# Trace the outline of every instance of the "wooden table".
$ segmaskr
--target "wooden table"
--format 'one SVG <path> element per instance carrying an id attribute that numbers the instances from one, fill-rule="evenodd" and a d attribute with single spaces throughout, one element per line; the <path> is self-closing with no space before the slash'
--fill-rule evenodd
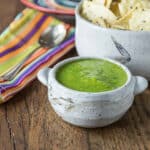
<path id="1" fill-rule="evenodd" d="M 136 97 L 135 101 L 132 107 L 128 112 L 121 120 L 114 124 L 110 126 L 104 128 L 94 129 L 85 129 L 72 126 L 62 121 L 55 113 L 51 107 L 48 101 L 47 94 L 47 89 L 43 86 L 36 80 L 32 84 L 17 95 L 8 102 L 0 106 L 0 150 L 150 150 L 150 93 L 149 89 L 142 94 Z M 18 12 L 24 8 L 21 3 L 17 0 L 2 0 L 0 6 L 0 31 L 2 31 L 12 20 Z M 75 50 L 72 50 L 68 55 L 63 58 L 64 58 L 76 55 Z"/>

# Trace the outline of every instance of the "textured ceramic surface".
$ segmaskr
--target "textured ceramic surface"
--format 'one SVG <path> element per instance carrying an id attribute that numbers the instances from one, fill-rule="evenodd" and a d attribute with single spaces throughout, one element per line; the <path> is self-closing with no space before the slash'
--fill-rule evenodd
<path id="1" fill-rule="evenodd" d="M 41 70 L 38 74 L 38 78 L 42 83 L 48 87 L 48 94 L 49 100 L 56 113 L 65 121 L 77 126 L 93 128 L 96 127 L 100 127 L 108 125 L 116 121 L 121 118 L 130 107 L 132 105 L 134 98 L 135 95 L 140 93 L 146 89 L 148 84 L 146 80 L 142 77 L 134 77 L 126 67 L 119 63 L 115 61 L 108 59 L 107 60 L 119 65 L 120 66 L 125 70 L 128 76 L 128 80 L 125 85 L 119 88 L 112 91 L 111 91 L 96 93 L 81 92 L 69 89 L 61 85 L 55 78 L 55 73 L 58 68 L 62 65 L 71 61 L 78 59 L 84 59 L 88 57 L 83 58 L 81 57 L 74 57 L 76 58 L 71 58 L 61 62 L 54 67 L 53 69 L 47 68 Z"/>
<path id="2" fill-rule="evenodd" d="M 145 77 L 150 80 L 150 57 L 149 59 L 150 53 L 150 32 L 142 31 L 134 32 L 136 31 L 129 31 L 113 29 L 103 28 L 99 26 L 93 24 L 81 17 L 79 12 L 81 7 L 81 2 L 76 10 L 76 47 L 79 55 L 82 56 L 90 56 L 103 57 L 107 57 L 113 59 L 119 60 L 123 63 L 125 61 L 121 59 L 126 59 L 126 64 L 130 69 L 132 73 L 138 75 L 136 74 L 141 75 Z"/>

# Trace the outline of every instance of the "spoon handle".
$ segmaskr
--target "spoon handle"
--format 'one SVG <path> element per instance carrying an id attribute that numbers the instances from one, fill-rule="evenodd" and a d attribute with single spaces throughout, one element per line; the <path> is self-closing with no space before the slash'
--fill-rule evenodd
<path id="1" fill-rule="evenodd" d="M 22 68 L 25 62 L 34 54 L 37 49 L 41 48 L 41 46 L 39 46 L 36 48 L 28 55 L 18 64 L 11 70 L 7 73 L 1 76 L 0 75 L 0 80 L 4 80 L 9 81 L 15 78 L 15 77 L 19 72 Z"/>

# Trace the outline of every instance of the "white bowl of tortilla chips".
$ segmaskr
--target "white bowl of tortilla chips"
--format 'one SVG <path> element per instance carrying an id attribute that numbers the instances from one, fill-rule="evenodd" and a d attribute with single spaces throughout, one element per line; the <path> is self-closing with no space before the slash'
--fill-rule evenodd
<path id="1" fill-rule="evenodd" d="M 139 74 L 146 77 L 146 78 L 150 79 L 150 0 L 83 0 L 78 6 L 76 10 L 76 45 L 79 56 L 91 56 L 108 57 L 112 59 L 115 59 L 124 63 L 129 67 L 134 74 Z"/>

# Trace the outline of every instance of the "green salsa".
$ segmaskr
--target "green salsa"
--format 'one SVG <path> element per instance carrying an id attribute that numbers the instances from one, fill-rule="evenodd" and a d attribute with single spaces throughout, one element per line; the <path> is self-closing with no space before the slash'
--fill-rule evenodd
<path id="1" fill-rule="evenodd" d="M 125 71 L 119 66 L 115 64 L 105 60 L 101 59 L 79 59 L 81 60 L 76 60 L 63 65 L 57 70 L 56 74 L 56 78 L 58 82 L 59 82 L 66 87 L 75 90 L 85 92 L 99 92 L 110 91 L 120 87 L 126 83 L 127 79 L 127 75 Z"/>

